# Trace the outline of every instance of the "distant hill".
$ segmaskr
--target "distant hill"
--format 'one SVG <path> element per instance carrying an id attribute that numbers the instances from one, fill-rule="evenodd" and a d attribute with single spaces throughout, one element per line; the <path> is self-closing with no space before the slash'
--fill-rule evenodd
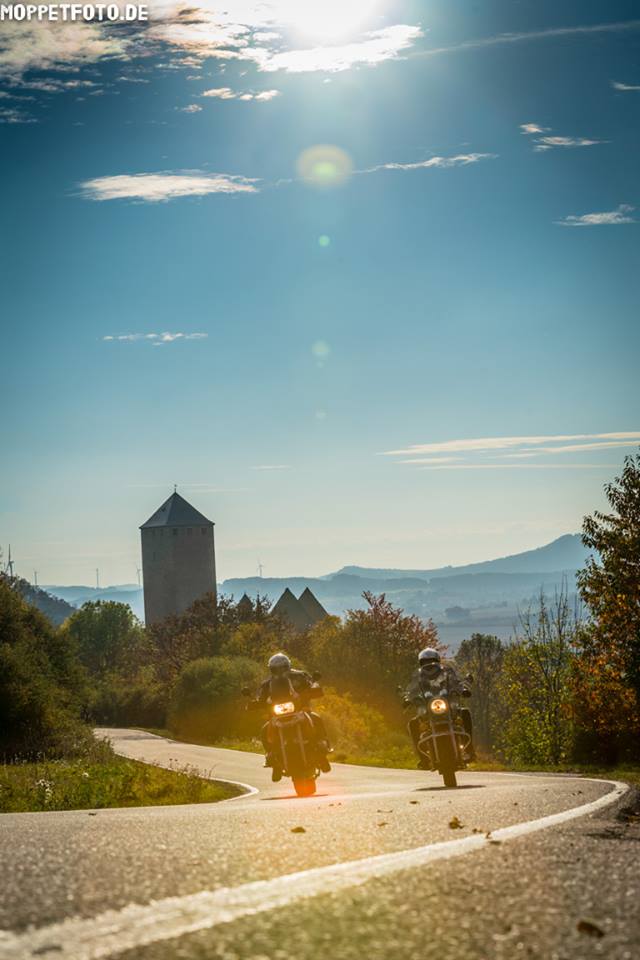
<path id="1" fill-rule="evenodd" d="M 426 579 L 471 573 L 542 573 L 575 571 L 583 567 L 589 552 L 584 546 L 579 534 L 566 534 L 544 546 L 520 553 L 496 559 L 460 566 L 450 566 L 423 570 L 409 569 L 370 568 L 355 566 L 345 566 L 334 574 L 329 574 L 326 579 L 345 574 L 377 579 L 400 579 L 410 577 Z"/>
<path id="2" fill-rule="evenodd" d="M 366 604 L 362 592 L 385 593 L 390 601 L 407 612 L 425 618 L 432 617 L 438 627 L 440 636 L 454 651 L 461 640 L 475 631 L 493 633 L 504 638 L 512 635 L 521 611 L 534 601 L 542 589 L 550 596 L 562 588 L 575 594 L 575 571 L 583 567 L 588 553 L 578 535 L 568 534 L 540 548 L 501 558 L 456 567 L 452 566 L 429 569 L 394 569 L 347 566 L 336 572 L 321 577 L 235 578 L 226 580 L 218 586 L 221 593 L 239 600 L 243 594 L 266 596 L 275 603 L 287 588 L 298 596 L 308 588 L 330 614 L 342 616 L 347 609 L 362 609 Z M 137 585 L 125 584 L 97 590 L 88 586 L 46 587 L 49 592 L 79 607 L 90 599 L 114 600 L 127 603 L 141 620 L 144 616 L 142 591 Z"/>
<path id="3" fill-rule="evenodd" d="M 33 586 L 29 582 L 18 577 L 14 577 L 10 581 L 14 589 L 31 605 L 35 607 L 45 614 L 52 623 L 57 626 L 61 624 L 74 612 L 75 608 L 60 598 L 52 595 L 44 590 Z"/>

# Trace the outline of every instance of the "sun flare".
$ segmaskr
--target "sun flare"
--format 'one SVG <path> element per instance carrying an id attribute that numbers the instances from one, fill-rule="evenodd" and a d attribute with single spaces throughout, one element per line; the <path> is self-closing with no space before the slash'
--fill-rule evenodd
<path id="1" fill-rule="evenodd" d="M 276 14 L 278 20 L 302 36 L 320 41 L 325 40 L 337 40 L 347 38 L 355 31 L 362 28 L 371 28 L 375 26 L 372 16 L 379 5 L 379 0 L 323 0 L 276 0 Z"/>

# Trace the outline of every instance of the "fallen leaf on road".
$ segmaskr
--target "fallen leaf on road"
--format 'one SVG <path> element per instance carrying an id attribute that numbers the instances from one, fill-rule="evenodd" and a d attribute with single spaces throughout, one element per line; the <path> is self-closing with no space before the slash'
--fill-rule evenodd
<path id="1" fill-rule="evenodd" d="M 410 800 L 409 803 L 414 805 L 419 803 L 419 801 L 417 800 Z"/>
<path id="2" fill-rule="evenodd" d="M 449 822 L 449 829 L 462 829 L 464 825 L 462 824 L 457 816 L 453 816 L 453 817 Z"/>
<path id="3" fill-rule="evenodd" d="M 578 932 L 594 937 L 599 938 L 603 937 L 606 933 L 601 928 L 594 923 L 583 919 L 577 922 L 576 928 Z"/>
<path id="4" fill-rule="evenodd" d="M 306 833 L 306 829 L 301 826 L 297 826 L 291 829 L 292 834 L 293 833 L 297 833 L 298 834 L 302 833 Z"/>
<path id="5" fill-rule="evenodd" d="M 388 822 L 386 821 L 382 821 L 382 822 L 377 823 L 378 827 L 382 827 L 386 825 L 387 825 Z"/>

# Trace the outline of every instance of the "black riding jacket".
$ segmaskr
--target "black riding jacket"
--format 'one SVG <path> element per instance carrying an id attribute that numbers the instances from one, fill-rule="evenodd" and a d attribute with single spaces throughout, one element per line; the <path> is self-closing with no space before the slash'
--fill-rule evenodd
<path id="1" fill-rule="evenodd" d="M 261 685 L 256 699 L 258 703 L 265 703 L 270 699 L 283 699 L 294 692 L 300 699 L 301 706 L 305 709 L 309 707 L 311 699 L 322 695 L 321 687 L 314 683 L 310 675 L 304 671 L 292 669 L 286 677 L 268 677 Z"/>
<path id="2" fill-rule="evenodd" d="M 461 681 L 453 667 L 441 665 L 438 673 L 433 677 L 428 678 L 419 667 L 415 672 L 409 683 L 405 695 L 406 701 L 414 703 L 420 700 L 422 694 L 429 693 L 435 696 L 445 691 L 452 697 L 469 696 L 469 688 Z"/>

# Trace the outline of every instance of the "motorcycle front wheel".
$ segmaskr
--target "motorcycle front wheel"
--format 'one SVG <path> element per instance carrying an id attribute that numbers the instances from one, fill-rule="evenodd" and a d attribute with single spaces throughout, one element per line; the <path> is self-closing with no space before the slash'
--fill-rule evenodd
<path id="1" fill-rule="evenodd" d="M 300 797 L 306 797 L 313 796 L 316 792 L 316 783 L 315 778 L 299 778 L 293 777 L 293 784 L 297 794 Z"/>
<path id="2" fill-rule="evenodd" d="M 446 740 L 439 746 L 440 755 L 439 771 L 443 778 L 445 787 L 450 789 L 457 788 L 456 767 L 455 758 L 450 741 Z"/>

